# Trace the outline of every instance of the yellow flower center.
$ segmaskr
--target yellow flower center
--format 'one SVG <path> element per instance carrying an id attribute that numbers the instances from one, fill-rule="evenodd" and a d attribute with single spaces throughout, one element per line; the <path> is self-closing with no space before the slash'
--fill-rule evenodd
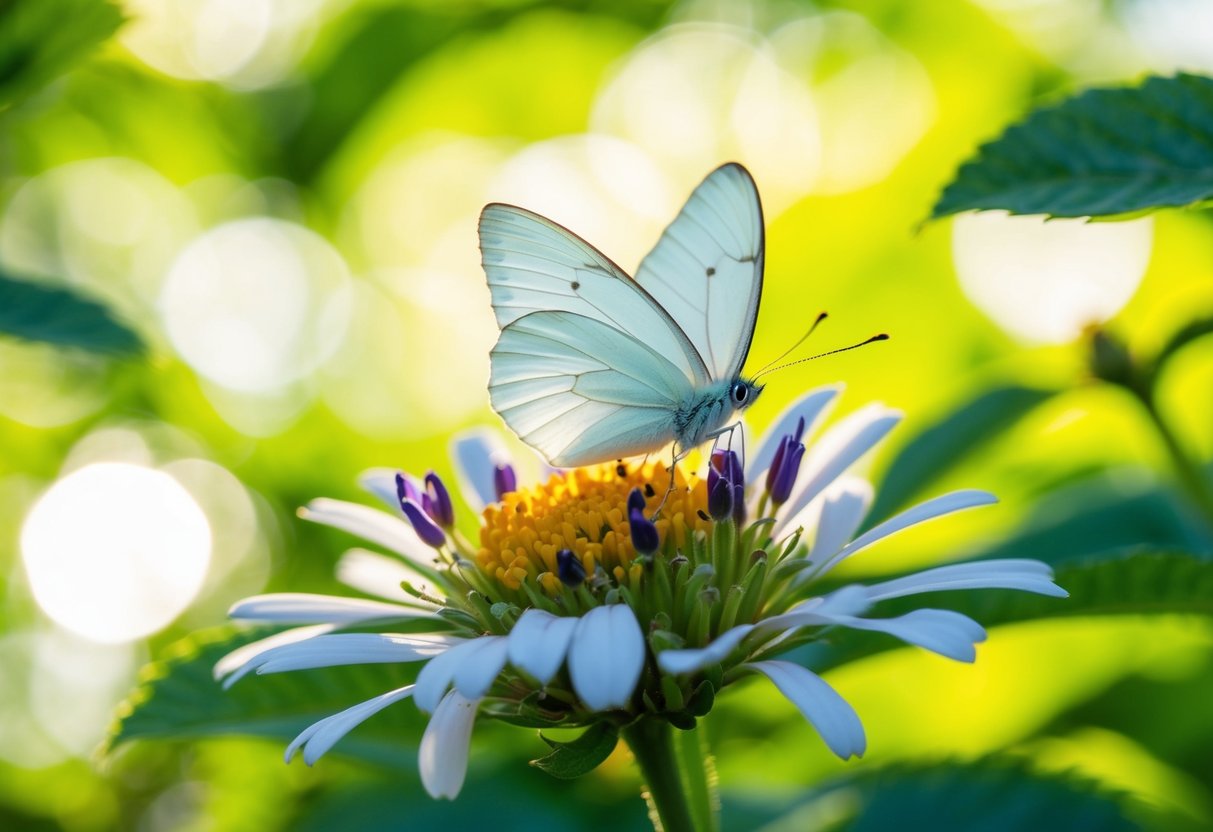
<path id="1" fill-rule="evenodd" d="M 599 565 L 621 582 L 627 578 L 634 556 L 626 505 L 629 492 L 638 487 L 647 497 L 646 517 L 652 514 L 670 482 L 665 464 L 659 462 L 637 463 L 616 462 L 554 473 L 546 483 L 506 494 L 500 503 L 484 509 L 477 560 L 481 571 L 515 591 L 529 575 L 551 595 L 562 590 L 557 574 L 557 553 L 564 548 L 573 551 L 591 577 Z M 663 546 L 671 539 L 676 547 L 684 546 L 688 531 L 708 528 L 706 483 L 678 467 L 675 471 L 675 485 L 656 522 Z"/>

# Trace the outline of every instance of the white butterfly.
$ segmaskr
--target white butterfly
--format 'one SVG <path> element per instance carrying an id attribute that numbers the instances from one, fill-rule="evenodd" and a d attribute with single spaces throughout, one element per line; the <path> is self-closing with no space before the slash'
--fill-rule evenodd
<path id="1" fill-rule="evenodd" d="M 490 204 L 482 212 L 479 224 L 480 248 L 501 335 L 491 354 L 490 399 L 495 410 L 524 442 L 536 449 L 555 467 L 573 467 L 656 451 L 673 441 L 682 453 L 723 432 L 763 389 L 740 375 L 752 341 L 763 281 L 764 227 L 760 199 L 752 178 L 743 166 L 731 162 L 707 175 L 641 264 L 634 279 L 588 243 L 556 223 L 514 205 Z"/>

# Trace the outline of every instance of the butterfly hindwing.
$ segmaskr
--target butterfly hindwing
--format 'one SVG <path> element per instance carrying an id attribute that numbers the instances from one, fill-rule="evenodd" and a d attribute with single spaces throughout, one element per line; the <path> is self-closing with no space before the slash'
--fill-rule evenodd
<path id="1" fill-rule="evenodd" d="M 752 340 L 762 286 L 764 258 L 764 231 L 761 205 L 755 184 L 747 171 L 738 164 L 727 164 L 710 173 L 696 189 L 639 268 L 635 280 L 665 309 L 692 343 L 714 379 L 735 379 L 740 372 Z"/>
<path id="2" fill-rule="evenodd" d="M 489 388 L 493 407 L 522 439 L 545 455 L 554 466 L 571 467 L 614 457 L 645 453 L 670 441 L 675 407 L 695 390 L 681 370 L 653 348 L 600 320 L 559 310 L 530 313 L 507 324 L 491 354 L 492 373 Z"/>

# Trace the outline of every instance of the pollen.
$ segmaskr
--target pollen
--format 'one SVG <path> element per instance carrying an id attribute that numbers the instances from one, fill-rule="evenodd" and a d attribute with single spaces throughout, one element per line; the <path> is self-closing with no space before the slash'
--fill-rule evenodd
<path id="1" fill-rule="evenodd" d="M 632 568 L 635 555 L 627 514 L 627 495 L 638 487 L 649 502 L 645 514 L 651 516 L 669 485 L 668 465 L 658 462 L 619 462 L 555 472 L 546 483 L 504 494 L 501 502 L 484 509 L 477 560 L 481 571 L 514 591 L 529 577 L 553 596 L 564 588 L 557 577 L 557 552 L 568 548 L 580 559 L 590 577 L 600 568 L 620 584 L 636 580 L 640 571 Z M 678 466 L 674 472 L 674 488 L 655 522 L 664 549 L 679 549 L 686 545 L 688 532 L 709 528 L 706 483 Z"/>

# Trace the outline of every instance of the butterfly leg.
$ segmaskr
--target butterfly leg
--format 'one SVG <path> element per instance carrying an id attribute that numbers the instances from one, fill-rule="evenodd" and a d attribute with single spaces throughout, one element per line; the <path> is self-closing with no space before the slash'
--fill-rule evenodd
<path id="1" fill-rule="evenodd" d="M 676 465 L 689 453 L 689 449 L 679 450 L 676 442 L 672 449 L 672 455 L 671 464 L 667 470 L 669 477 L 668 485 L 660 503 L 650 518 L 653 522 L 657 520 L 670 495 L 674 491 Z"/>

